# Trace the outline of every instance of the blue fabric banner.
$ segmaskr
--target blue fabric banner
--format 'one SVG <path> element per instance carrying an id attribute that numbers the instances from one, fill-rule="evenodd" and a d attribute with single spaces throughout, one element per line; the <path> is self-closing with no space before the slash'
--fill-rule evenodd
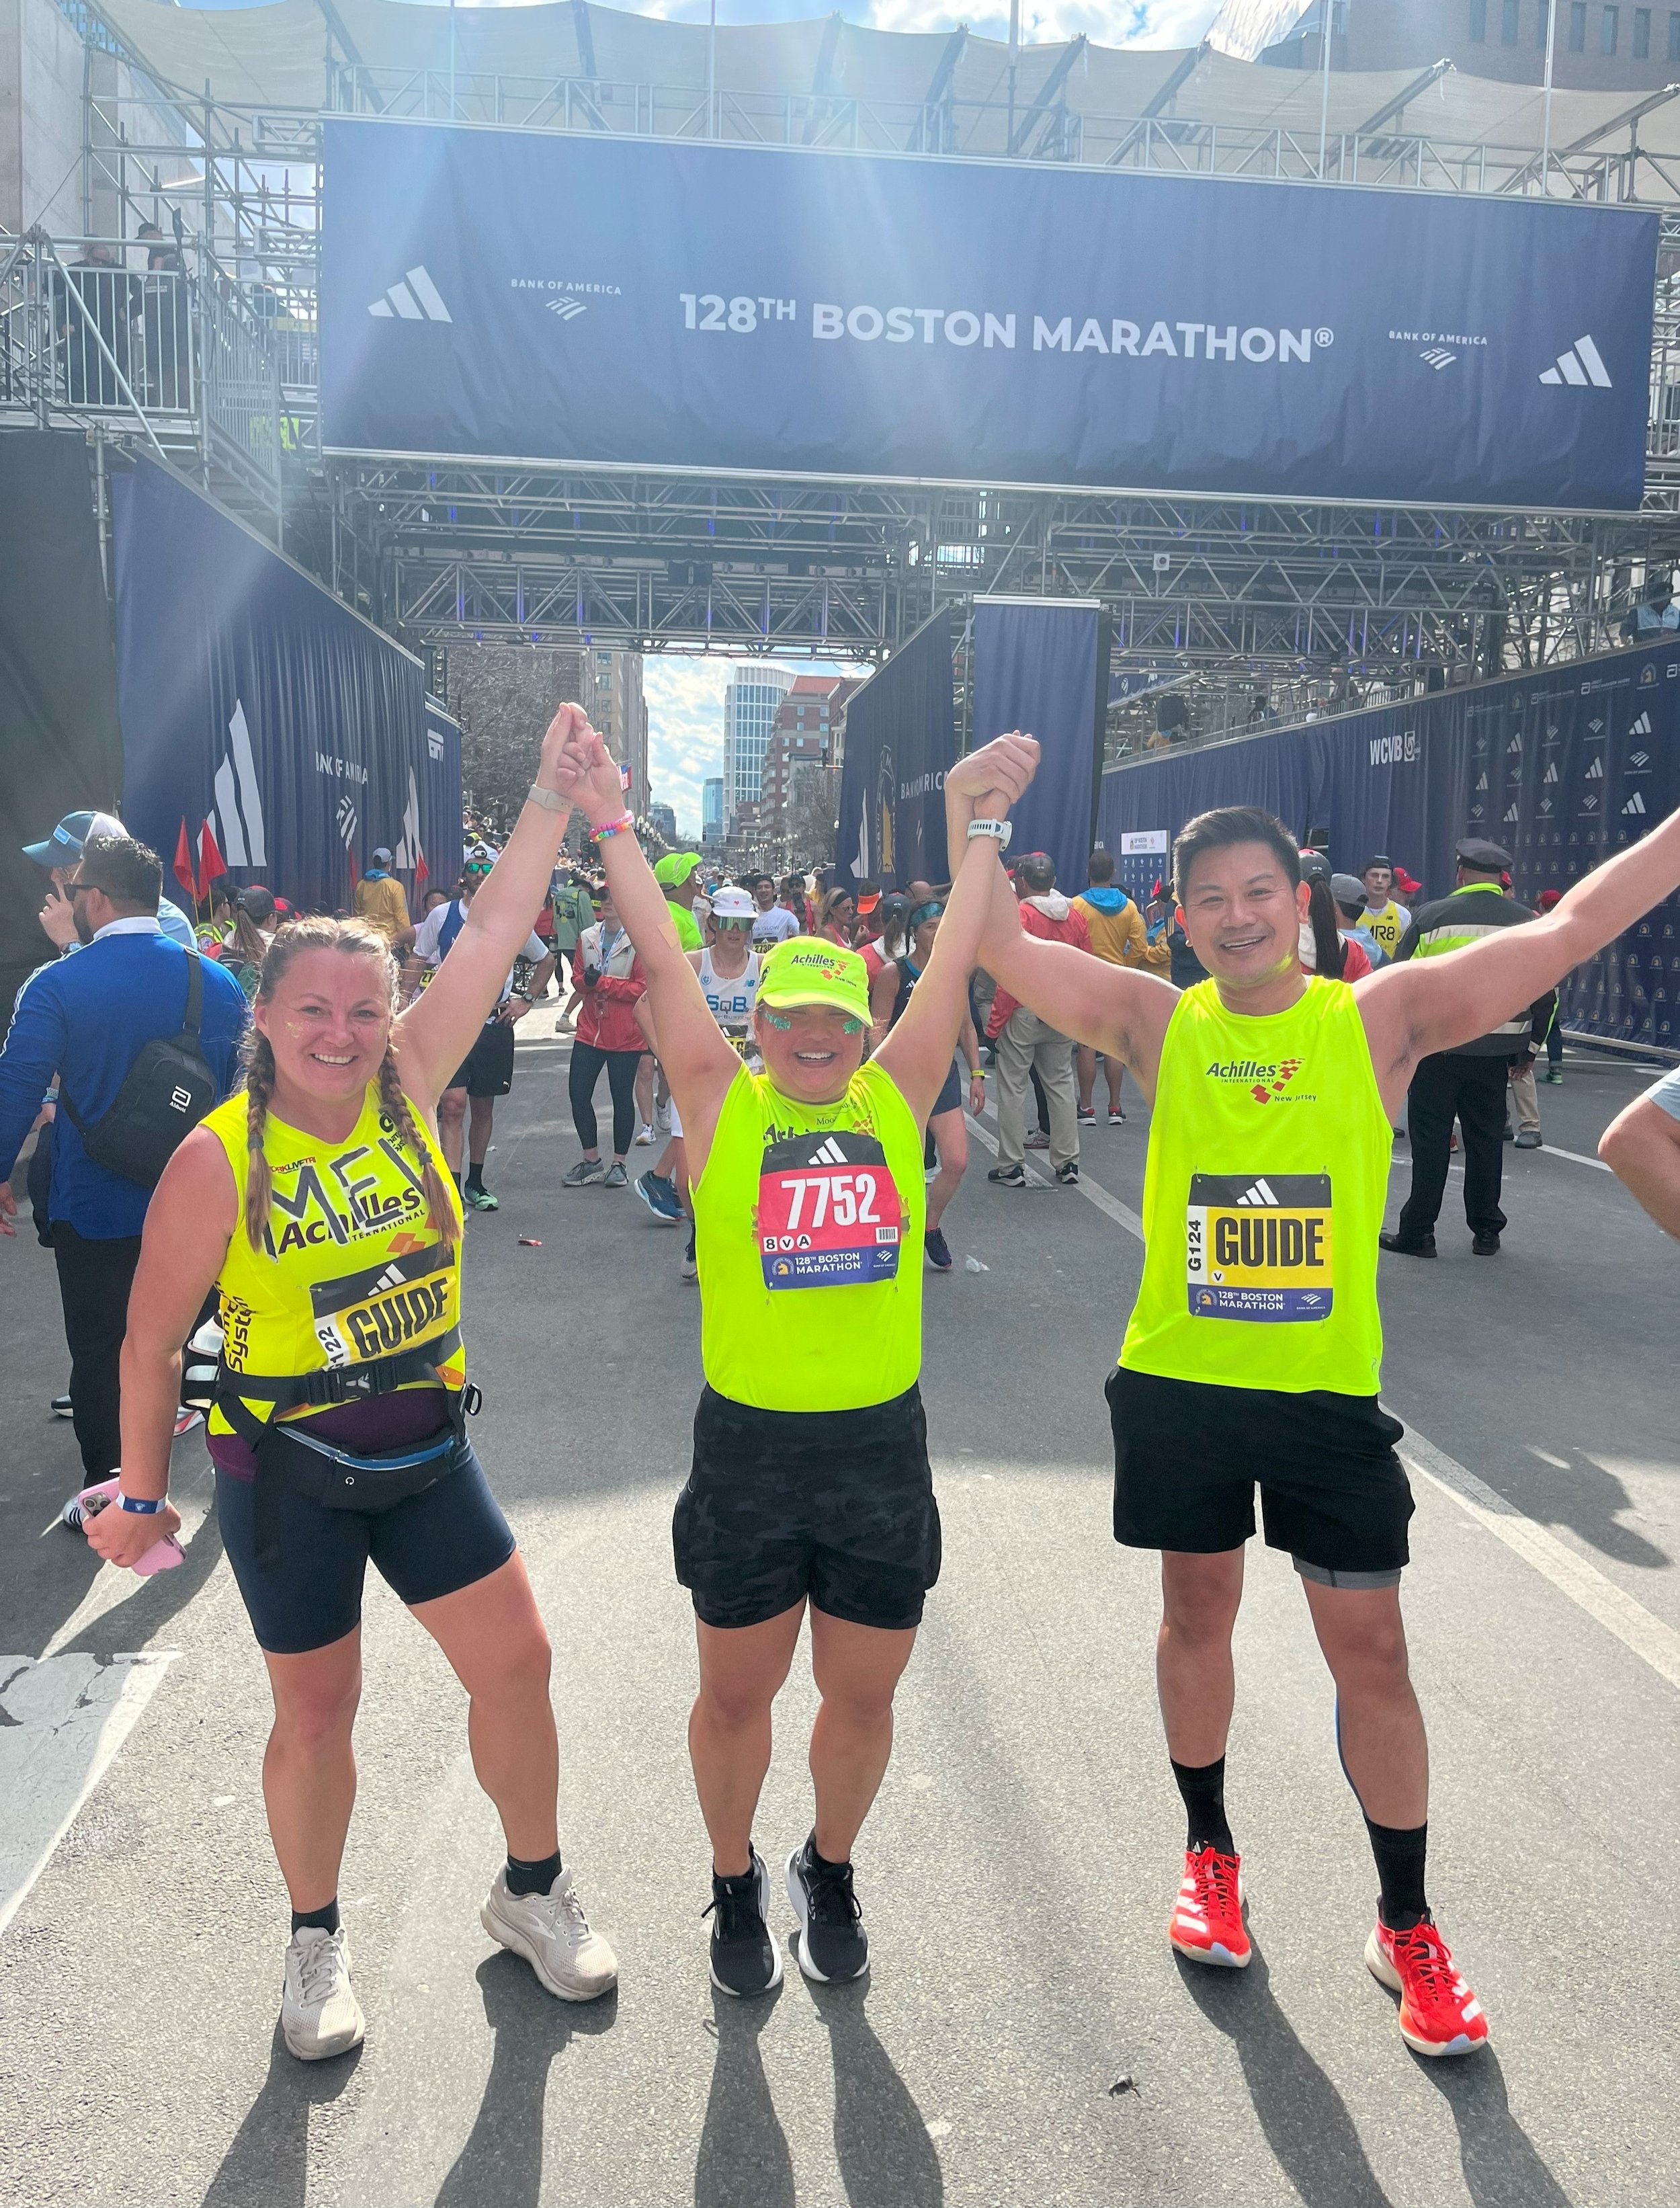
<path id="1" fill-rule="evenodd" d="M 1658 215 L 1557 201 L 1169 176 L 1040 163 L 978 162 L 327 117 L 321 285 L 322 436 L 334 448 L 901 480 L 971 481 L 1562 508 L 1636 507 L 1642 489 Z"/>
<path id="2" fill-rule="evenodd" d="M 1355 873 L 1378 851 L 1407 867 L 1434 897 L 1454 886 L 1454 843 L 1467 833 L 1490 837 L 1512 854 L 1514 894 L 1529 904 L 1548 885 L 1564 889 L 1605 858 L 1643 835 L 1680 801 L 1680 633 L 1661 644 L 1425 697 L 1404 705 L 1143 759 L 1103 774 L 1099 825 L 1105 845 L 1119 852 L 1124 837 L 1150 831 L 1173 835 L 1202 809 L 1233 803 L 1263 805 L 1300 838 L 1315 824 L 1328 827 L 1335 867 Z M 1680 1051 L 1680 895 L 1677 895 L 1570 977 L 1560 993 L 1564 1025 L 1606 1037 Z"/>
<path id="3" fill-rule="evenodd" d="M 1107 702 L 1107 668 L 1099 644 L 1105 629 L 1101 609 L 1093 603 L 977 598 L 973 606 L 971 739 L 975 747 L 1014 729 L 1035 736 L 1042 749 L 1038 773 L 1014 812 L 1010 859 L 1030 850 L 1047 850 L 1056 862 L 1058 885 L 1071 896 L 1083 886 L 1092 845 L 1096 775 L 1101 754 L 1100 731 Z"/>
<path id="4" fill-rule="evenodd" d="M 440 720 L 429 738 L 420 663 L 178 479 L 143 460 L 114 482 L 118 699 L 123 734 L 125 823 L 164 857 L 166 895 L 183 823 L 195 857 L 206 819 L 231 874 L 241 883 L 260 880 L 300 907 L 328 911 L 346 908 L 354 879 L 378 844 L 391 848 L 407 881 L 422 849 L 434 874 L 452 885 L 459 871 L 461 808 L 459 738 Z"/>
<path id="5" fill-rule="evenodd" d="M 848 885 L 873 879 L 885 888 L 899 889 L 913 879 L 942 880 L 946 874 L 943 788 L 945 771 L 956 756 L 950 615 L 942 611 L 926 623 L 848 702 L 835 879 Z"/>

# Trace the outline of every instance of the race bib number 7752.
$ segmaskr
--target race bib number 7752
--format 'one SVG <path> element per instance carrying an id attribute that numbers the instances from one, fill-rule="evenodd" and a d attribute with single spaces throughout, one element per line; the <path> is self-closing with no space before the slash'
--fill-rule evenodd
<path id="1" fill-rule="evenodd" d="M 902 1205 L 880 1143 L 872 1136 L 846 1130 L 825 1134 L 806 1134 L 773 1143 L 765 1151 L 759 1185 L 758 1230 L 765 1285 L 777 1290 L 879 1282 L 896 1277 L 903 1222 Z"/>

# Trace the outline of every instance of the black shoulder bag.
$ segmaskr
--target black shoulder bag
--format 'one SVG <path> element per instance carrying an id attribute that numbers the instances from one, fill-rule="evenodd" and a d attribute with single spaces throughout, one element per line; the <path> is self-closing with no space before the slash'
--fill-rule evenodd
<path id="1" fill-rule="evenodd" d="M 61 1077 L 59 1100 L 92 1161 L 142 1186 L 154 1187 L 176 1149 L 216 1102 L 218 1084 L 199 1043 L 203 987 L 201 958 L 196 951 L 188 952 L 189 968 L 184 1026 L 176 1037 L 149 1040 L 134 1059 L 108 1111 L 91 1126 L 81 1119 Z"/>

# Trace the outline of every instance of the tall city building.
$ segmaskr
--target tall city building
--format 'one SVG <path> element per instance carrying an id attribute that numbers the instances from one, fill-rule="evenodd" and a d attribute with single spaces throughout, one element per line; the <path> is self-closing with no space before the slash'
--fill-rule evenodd
<path id="1" fill-rule="evenodd" d="M 780 705 L 796 679 L 792 670 L 767 661 L 741 665 L 725 693 L 723 798 L 726 825 L 733 822 L 741 806 L 759 801 L 764 759 Z"/>
<path id="2" fill-rule="evenodd" d="M 580 699 L 614 759 L 632 771 L 626 798 L 630 810 L 639 816 L 646 813 L 650 801 L 648 754 L 648 716 L 644 695 L 642 654 L 618 649 L 590 646 L 581 655 L 590 693 Z"/>
<path id="3" fill-rule="evenodd" d="M 703 785 L 702 828 L 701 834 L 703 843 L 710 843 L 723 841 L 724 832 L 723 806 L 724 781 L 721 777 L 705 779 Z"/>
<path id="4" fill-rule="evenodd" d="M 678 840 L 678 831 L 675 809 L 668 803 L 655 801 L 648 807 L 648 818 L 654 831 L 670 846 L 675 847 Z"/>

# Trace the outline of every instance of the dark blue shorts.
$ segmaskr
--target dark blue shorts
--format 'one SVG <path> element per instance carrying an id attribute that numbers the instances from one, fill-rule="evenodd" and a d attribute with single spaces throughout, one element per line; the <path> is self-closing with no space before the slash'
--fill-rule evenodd
<path id="1" fill-rule="evenodd" d="M 450 1474 L 383 1513 L 365 1514 L 326 1507 L 277 1479 L 265 1499 L 265 1510 L 273 1513 L 279 1551 L 271 1565 L 258 1566 L 255 1481 L 217 1470 L 216 1505 L 222 1539 L 261 1647 L 273 1654 L 303 1653 L 339 1640 L 360 1624 L 364 1570 L 369 1559 L 401 1600 L 410 1606 L 457 1592 L 501 1568 L 515 1551 L 513 1534 L 488 1485 L 471 1443 L 460 1443 Z"/>

